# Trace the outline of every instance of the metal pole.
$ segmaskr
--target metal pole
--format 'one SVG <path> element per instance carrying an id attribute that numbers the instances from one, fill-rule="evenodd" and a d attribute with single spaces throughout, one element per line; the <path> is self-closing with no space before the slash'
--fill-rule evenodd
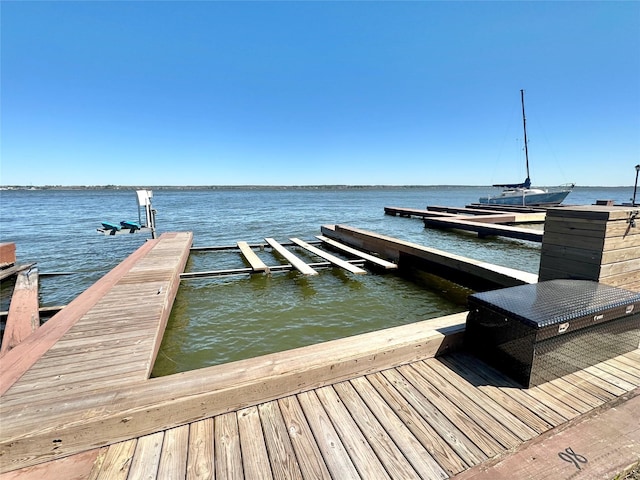
<path id="1" fill-rule="evenodd" d="M 520 89 L 521 94 L 522 114 L 523 123 L 524 137 L 525 156 L 526 162 L 526 167 L 527 179 L 531 178 L 530 177 L 529 169 L 528 148 L 528 144 L 526 126 L 526 122 L 524 102 L 524 90 Z"/>
<path id="2" fill-rule="evenodd" d="M 640 164 L 635 166 L 636 174 L 635 180 L 633 197 L 632 202 L 632 206 L 636 206 L 636 196 L 638 180 L 638 175 L 640 171 Z"/>

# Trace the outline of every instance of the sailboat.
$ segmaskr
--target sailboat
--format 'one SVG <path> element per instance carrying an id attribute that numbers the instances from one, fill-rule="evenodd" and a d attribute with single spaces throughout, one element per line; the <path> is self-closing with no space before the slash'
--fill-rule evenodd
<path id="1" fill-rule="evenodd" d="M 502 187 L 504 190 L 499 194 L 495 196 L 480 197 L 479 204 L 522 206 L 550 206 L 559 205 L 569 194 L 575 185 L 573 184 L 564 185 L 551 191 L 547 189 L 537 188 L 532 188 L 529 171 L 529 164 L 527 138 L 526 122 L 524 102 L 524 90 L 520 90 L 522 107 L 522 114 L 524 134 L 524 144 L 527 176 L 523 183 L 503 184 L 494 184 L 493 187 Z"/>

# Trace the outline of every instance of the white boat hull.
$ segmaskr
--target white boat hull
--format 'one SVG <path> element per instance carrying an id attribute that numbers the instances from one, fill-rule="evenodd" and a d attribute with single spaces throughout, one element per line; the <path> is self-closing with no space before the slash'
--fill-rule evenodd
<path id="1" fill-rule="evenodd" d="M 526 206 L 552 206 L 561 204 L 571 191 L 570 189 L 550 192 L 542 191 L 531 191 L 527 189 L 519 189 L 521 190 L 510 191 L 494 196 L 482 197 L 478 200 L 480 204 L 497 205 Z"/>

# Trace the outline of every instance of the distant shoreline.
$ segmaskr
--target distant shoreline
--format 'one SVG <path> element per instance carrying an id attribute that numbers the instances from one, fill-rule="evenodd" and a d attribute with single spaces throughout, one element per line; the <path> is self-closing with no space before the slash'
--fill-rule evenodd
<path id="1" fill-rule="evenodd" d="M 59 185 L 29 186 L 21 185 L 1 185 L 0 191 L 31 190 L 59 190 L 63 191 L 76 190 L 123 190 L 127 191 L 145 189 L 161 191 L 166 190 L 178 190 L 193 191 L 204 190 L 208 191 L 215 190 L 227 191 L 232 190 L 361 190 L 384 189 L 417 189 L 428 188 L 433 189 L 456 188 L 496 188 L 489 185 L 210 185 L 188 186 L 146 185 L 131 186 L 127 185 L 93 185 L 89 186 Z M 592 188 L 596 189 L 609 188 L 633 188 L 632 185 L 621 185 L 617 186 L 579 186 L 575 188 Z"/>

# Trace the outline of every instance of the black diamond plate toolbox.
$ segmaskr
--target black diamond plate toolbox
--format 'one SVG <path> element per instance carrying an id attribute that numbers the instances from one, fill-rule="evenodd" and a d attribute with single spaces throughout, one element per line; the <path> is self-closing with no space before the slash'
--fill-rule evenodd
<path id="1" fill-rule="evenodd" d="M 573 280 L 552 280 L 538 283 L 473 294 L 468 299 L 470 311 L 467 320 L 465 335 L 465 346 L 470 351 L 526 387 L 534 386 L 639 348 L 640 341 L 640 294 L 591 281 Z"/>

